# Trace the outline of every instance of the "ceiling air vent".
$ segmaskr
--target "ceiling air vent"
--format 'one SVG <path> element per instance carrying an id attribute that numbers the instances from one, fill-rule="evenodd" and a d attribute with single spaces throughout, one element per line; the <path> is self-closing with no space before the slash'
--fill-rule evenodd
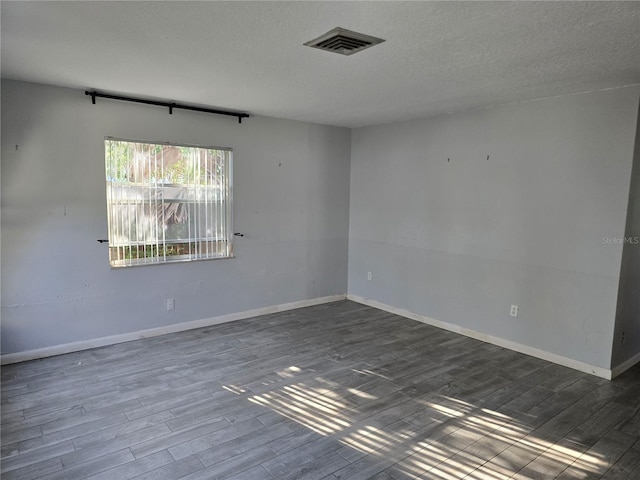
<path id="1" fill-rule="evenodd" d="M 358 52 L 375 45 L 383 42 L 386 40 L 352 31 L 338 27 L 330 31 L 311 41 L 304 43 L 304 45 L 323 50 L 344 55 L 351 55 Z"/>

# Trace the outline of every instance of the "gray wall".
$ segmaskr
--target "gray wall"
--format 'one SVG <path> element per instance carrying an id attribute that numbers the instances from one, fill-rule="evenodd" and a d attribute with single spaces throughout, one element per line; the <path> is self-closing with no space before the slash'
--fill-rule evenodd
<path id="1" fill-rule="evenodd" d="M 95 107 L 81 91 L 10 81 L 2 81 L 2 255 L 2 354 L 136 331 L 306 299 L 350 293 L 443 321 L 605 368 L 618 365 L 640 352 L 638 279 L 640 247 L 604 239 L 640 236 L 638 87 L 515 104 L 432 118 L 353 130 L 256 117 L 238 125 L 235 119 L 181 111 L 168 115 L 164 109 L 98 99 Z M 247 234 L 235 242 L 236 259 L 111 270 L 108 266 L 107 247 L 95 241 L 106 236 L 103 136 L 233 147 L 235 156 L 234 195 L 235 230 Z M 511 303 L 521 306 L 518 319 L 507 314 Z M 165 299 L 176 298 L 176 311 L 166 312 Z"/>
<path id="2" fill-rule="evenodd" d="M 640 354 L 640 110 L 638 116 L 633 164 L 625 233 L 623 239 L 623 249 L 617 310 L 615 334 L 613 341 L 612 367 L 614 368 L 637 355 Z"/>
<path id="3" fill-rule="evenodd" d="M 10 353 L 146 329 L 284 303 L 346 293 L 347 284 L 350 130 L 275 119 L 251 118 L 238 125 L 236 119 L 183 111 L 169 115 L 166 109 L 99 99 L 96 106 L 81 91 L 9 81 L 2 81 L 2 238 L 2 354 Z M 95 241 L 107 235 L 103 143 L 104 136 L 230 147 L 234 148 L 234 204 L 235 230 L 247 234 L 235 241 L 235 259 L 120 269 L 109 269 L 107 247 Z M 175 297 L 176 311 L 166 312 L 165 298 Z"/>
<path id="4" fill-rule="evenodd" d="M 349 256 L 349 293 L 439 320 L 607 369 L 610 365 L 622 251 L 622 244 L 604 244 L 603 237 L 624 235 L 638 106 L 639 88 L 623 89 L 527 102 L 426 119 L 357 129 L 352 132 Z M 508 316 L 511 303 L 521 306 L 518 318 Z"/>

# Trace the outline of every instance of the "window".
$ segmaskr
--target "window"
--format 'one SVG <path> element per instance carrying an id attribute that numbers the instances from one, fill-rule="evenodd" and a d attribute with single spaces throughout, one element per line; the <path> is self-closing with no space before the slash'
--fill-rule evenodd
<path id="1" fill-rule="evenodd" d="M 105 144 L 106 177 L 108 216 L 109 258 L 111 267 L 116 267 L 232 257 L 232 150 L 227 148 L 202 147 L 138 142 L 107 138 Z"/>

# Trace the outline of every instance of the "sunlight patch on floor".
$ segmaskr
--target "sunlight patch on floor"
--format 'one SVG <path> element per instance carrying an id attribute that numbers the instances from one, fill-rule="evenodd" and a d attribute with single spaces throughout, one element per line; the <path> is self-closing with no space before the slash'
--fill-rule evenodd
<path id="1" fill-rule="evenodd" d="M 528 466 L 534 472 L 549 469 L 560 472 L 571 466 L 578 472 L 603 472 L 610 465 L 601 458 L 565 444 L 554 444 L 535 436 L 523 421 L 515 419 L 506 414 L 477 406 L 455 398 L 442 396 L 411 399 L 415 408 L 407 410 L 414 412 L 402 417 L 398 412 L 398 406 L 391 404 L 380 412 L 367 415 L 366 404 L 379 399 L 361 387 L 345 387 L 334 381 L 317 376 L 311 382 L 314 386 L 303 383 L 288 384 L 265 393 L 253 395 L 247 398 L 253 403 L 270 409 L 324 436 L 331 436 L 344 445 L 362 453 L 384 459 L 397 459 L 393 469 L 411 477 L 425 475 L 435 480 L 456 480 L 464 477 L 469 480 L 501 480 Z M 241 387 L 229 385 L 226 389 L 235 393 L 245 393 Z M 291 366 L 283 375 L 294 375 L 301 370 Z M 513 462 L 519 455 L 526 458 L 522 465 Z M 359 374 L 371 374 L 359 370 Z"/>

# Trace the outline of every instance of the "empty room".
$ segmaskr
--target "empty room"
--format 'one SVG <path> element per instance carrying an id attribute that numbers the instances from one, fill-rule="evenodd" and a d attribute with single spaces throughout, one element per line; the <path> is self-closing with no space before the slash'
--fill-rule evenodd
<path id="1" fill-rule="evenodd" d="M 1 33 L 1 404 L 1 478 L 9 480 L 209 480 L 374 480 L 640 479 L 640 2 L 162 1 L 1 1 Z"/>

